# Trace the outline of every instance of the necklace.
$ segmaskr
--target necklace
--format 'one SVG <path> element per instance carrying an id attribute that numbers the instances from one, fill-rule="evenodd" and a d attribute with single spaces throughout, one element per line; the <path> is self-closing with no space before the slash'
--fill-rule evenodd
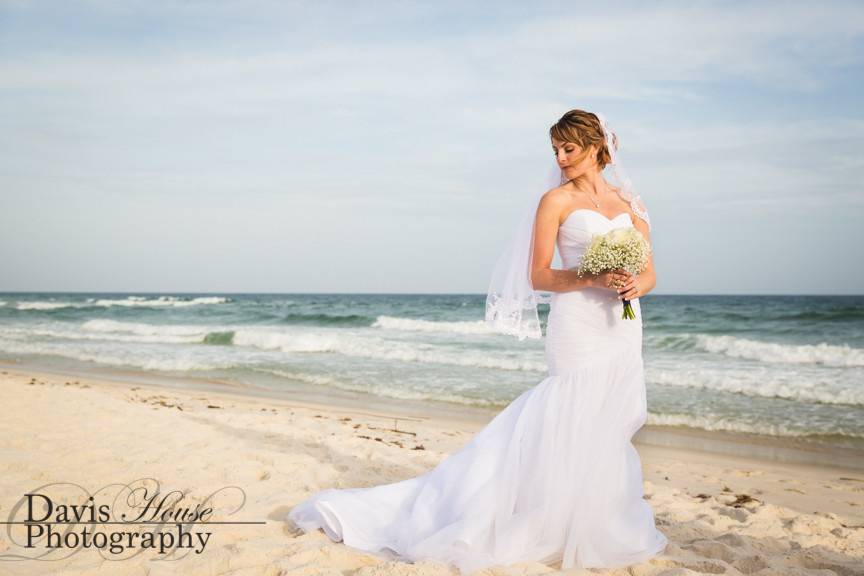
<path id="1" fill-rule="evenodd" d="M 585 192 L 589 199 L 595 206 L 595 207 L 600 208 L 600 204 L 591 197 L 591 193 L 586 191 L 587 192 Z M 572 182 L 572 180 L 569 181 Z"/>

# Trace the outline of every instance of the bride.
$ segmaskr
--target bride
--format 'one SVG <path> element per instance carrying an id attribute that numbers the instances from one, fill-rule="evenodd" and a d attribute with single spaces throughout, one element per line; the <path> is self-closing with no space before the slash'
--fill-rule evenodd
<path id="1" fill-rule="evenodd" d="M 321 528 L 333 540 L 387 559 L 440 561 L 455 566 L 465 574 L 483 568 L 523 562 L 560 563 L 560 567 L 619 567 L 642 562 L 664 551 L 668 539 L 656 527 L 652 509 L 643 497 L 641 461 L 630 440 L 647 418 L 642 352 L 642 324 L 639 298 L 655 287 L 653 260 L 642 274 L 632 275 L 623 270 L 579 277 L 574 270 L 593 235 L 632 225 L 649 240 L 649 217 L 640 197 L 635 194 L 617 156 L 618 141 L 600 114 L 571 109 L 549 130 L 556 161 L 554 187 L 536 194 L 511 246 L 497 262 L 487 297 L 486 322 L 496 330 L 522 339 L 542 337 L 536 303 L 549 302 L 545 347 L 549 375 L 516 398 L 465 445 L 425 474 L 395 483 L 363 488 L 322 490 L 294 507 L 286 517 L 305 532 Z M 630 300 L 637 319 L 622 319 L 623 299 Z M 565 269 L 550 268 L 556 244 Z M 602 175 L 607 164 L 619 181 L 613 187 Z"/>

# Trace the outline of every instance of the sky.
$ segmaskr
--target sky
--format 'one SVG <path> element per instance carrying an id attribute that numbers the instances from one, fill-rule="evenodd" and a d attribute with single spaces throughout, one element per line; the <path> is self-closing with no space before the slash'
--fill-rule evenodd
<path id="1" fill-rule="evenodd" d="M 864 294 L 864 5 L 860 2 L 453 2 L 98 1 L 0 2 L 0 291 L 486 293 L 493 265 L 553 162 L 548 130 L 570 108 L 603 113 L 619 137 L 621 158 L 650 212 L 657 294 Z"/>

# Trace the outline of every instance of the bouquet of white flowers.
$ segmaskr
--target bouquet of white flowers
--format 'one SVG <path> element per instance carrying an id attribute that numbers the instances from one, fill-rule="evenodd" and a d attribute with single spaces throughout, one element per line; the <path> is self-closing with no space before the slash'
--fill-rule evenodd
<path id="1" fill-rule="evenodd" d="M 605 234 L 594 235 L 590 244 L 583 256 L 581 263 L 576 269 L 580 276 L 587 274 L 598 274 L 618 269 L 623 269 L 634 275 L 644 271 L 648 264 L 651 248 L 647 240 L 637 229 L 628 227 L 615 229 Z M 623 300 L 624 308 L 622 319 L 635 319 L 635 314 L 629 300 Z"/>

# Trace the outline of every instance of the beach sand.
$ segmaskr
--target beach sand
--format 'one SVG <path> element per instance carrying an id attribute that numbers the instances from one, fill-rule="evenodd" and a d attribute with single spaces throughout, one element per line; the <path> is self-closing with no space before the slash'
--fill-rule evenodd
<path id="1" fill-rule="evenodd" d="M 0 517 L 5 521 L 24 519 L 12 511 L 26 493 L 53 482 L 74 483 L 94 493 L 110 484 L 126 484 L 142 478 L 158 479 L 162 491 L 188 490 L 187 501 L 199 501 L 220 488 L 239 485 L 247 498 L 235 515 L 217 514 L 216 520 L 263 522 L 258 524 L 197 525 L 192 528 L 212 532 L 201 554 L 186 550 L 179 559 L 161 560 L 153 549 L 120 559 L 105 551 L 85 549 L 46 556 L 55 560 L 0 561 L 0 574 L 82 574 L 299 575 L 456 574 L 456 570 L 435 562 L 405 563 L 385 560 L 330 541 L 322 531 L 304 535 L 283 520 L 291 506 L 316 491 L 327 488 L 361 487 L 393 482 L 421 474 L 467 442 L 483 422 L 409 416 L 397 420 L 369 409 L 317 405 L 214 391 L 175 389 L 93 377 L 71 376 L 0 364 Z M 645 474 L 645 494 L 654 509 L 658 526 L 671 540 L 665 553 L 643 564 L 616 570 L 569 569 L 567 574 L 678 575 L 693 574 L 864 575 L 864 469 L 785 463 L 637 443 Z M 0 554 L 18 554 L 31 558 L 45 551 L 21 547 L 24 526 L 4 528 L 0 541 Z M 559 572 L 555 567 L 534 563 L 487 569 L 483 574 L 534 574 Z M 236 489 L 220 506 L 238 505 Z"/>

